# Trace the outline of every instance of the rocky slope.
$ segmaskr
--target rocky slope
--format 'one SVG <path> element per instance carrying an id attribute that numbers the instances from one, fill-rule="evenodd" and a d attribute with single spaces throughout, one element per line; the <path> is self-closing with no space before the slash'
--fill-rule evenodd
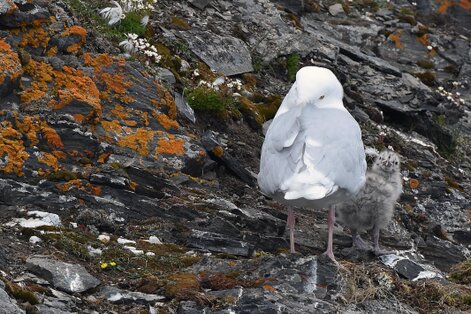
<path id="1" fill-rule="evenodd" d="M 0 295 L 1 313 L 201 313 L 291 313 L 468 312 L 471 308 L 469 249 L 471 244 L 470 201 L 471 194 L 470 125 L 471 82 L 470 27 L 470 1 L 360 1 L 332 2 L 268 0 L 198 0 L 182 1 L 160 0 L 154 6 L 147 27 L 140 26 L 139 18 L 149 12 L 131 12 L 119 23 L 111 27 L 97 14 L 106 4 L 96 1 L 0 0 Z M 404 193 L 396 207 L 394 223 L 382 234 L 382 245 L 397 253 L 379 258 L 350 250 L 349 232 L 338 225 L 334 236 L 335 252 L 343 266 L 339 270 L 323 257 L 326 213 L 298 208 L 297 248 L 300 254 L 288 255 L 285 227 L 286 208 L 262 196 L 255 184 L 264 122 L 272 118 L 298 67 L 314 64 L 333 69 L 345 88 L 345 104 L 362 126 L 364 143 L 370 153 L 389 147 L 401 154 Z M 158 50 L 160 59 L 134 51 L 130 56 L 121 53 L 118 44 L 132 31 Z"/>

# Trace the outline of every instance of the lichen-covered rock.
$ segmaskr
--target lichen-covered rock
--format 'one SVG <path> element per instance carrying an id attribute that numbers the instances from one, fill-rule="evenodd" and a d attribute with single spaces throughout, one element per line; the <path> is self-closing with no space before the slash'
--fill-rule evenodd
<path id="1" fill-rule="evenodd" d="M 13 89 L 17 84 L 23 72 L 23 70 L 18 55 L 4 39 L 0 39 L 0 97 L 11 93 Z"/>

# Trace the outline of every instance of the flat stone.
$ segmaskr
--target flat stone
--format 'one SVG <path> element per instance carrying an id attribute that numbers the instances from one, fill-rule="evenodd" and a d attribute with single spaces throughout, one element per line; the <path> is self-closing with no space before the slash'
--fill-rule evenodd
<path id="1" fill-rule="evenodd" d="M 100 284 L 100 280 L 89 274 L 83 266 L 75 264 L 71 264 L 46 258 L 41 256 L 35 256 L 27 259 L 26 263 L 28 268 L 35 274 L 44 278 L 50 282 L 56 288 L 69 293 L 84 292 L 97 286 Z"/>
<path id="2" fill-rule="evenodd" d="M 212 0 L 189 0 L 190 4 L 191 4 L 199 9 L 203 10 Z"/>
<path id="3" fill-rule="evenodd" d="M 344 10 L 342 6 L 342 4 L 338 3 L 333 5 L 332 5 L 328 7 L 329 13 L 333 16 L 335 16 L 341 14 L 345 14 Z"/>
<path id="4" fill-rule="evenodd" d="M 191 247 L 204 250 L 208 250 L 214 252 L 225 253 L 238 256 L 243 256 L 248 257 L 252 255 L 253 250 L 253 246 L 246 242 L 233 239 L 217 233 L 203 231 L 197 230 L 192 230 L 191 234 L 187 240 L 187 245 Z"/>
<path id="5" fill-rule="evenodd" d="M 300 14 L 303 11 L 304 7 L 304 1 L 302 0 L 270 0 L 273 2 L 287 9 L 287 10 L 296 14 Z"/>
<path id="6" fill-rule="evenodd" d="M 110 286 L 106 286 L 101 289 L 100 294 L 105 298 L 112 303 L 127 304 L 143 304 L 154 303 L 165 299 L 165 297 L 160 295 L 152 294 L 148 294 L 139 292 L 135 292 L 123 290 L 115 287 Z"/>
<path id="7" fill-rule="evenodd" d="M 242 40 L 231 36 L 221 36 L 207 31 L 195 30 L 188 31 L 181 31 L 177 34 L 188 42 L 189 48 L 213 70 L 225 76 L 229 76 L 253 71 L 251 54 L 246 45 Z"/>

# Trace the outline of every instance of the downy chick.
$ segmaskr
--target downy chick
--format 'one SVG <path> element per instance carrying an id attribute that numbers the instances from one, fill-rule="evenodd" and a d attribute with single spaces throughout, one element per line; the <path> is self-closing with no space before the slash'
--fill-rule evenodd
<path id="1" fill-rule="evenodd" d="M 385 253 L 379 246 L 379 234 L 380 230 L 387 226 L 391 221 L 395 204 L 402 192 L 402 182 L 400 172 L 400 162 L 399 155 L 391 151 L 386 150 L 380 153 L 375 160 L 370 170 L 367 171 L 365 185 L 351 202 L 341 204 L 338 208 L 339 218 L 340 223 L 351 230 L 352 236 L 353 246 L 363 250 L 369 250 L 368 244 L 364 242 L 360 235 L 363 231 L 371 230 L 373 237 L 375 254 L 379 255 Z"/>

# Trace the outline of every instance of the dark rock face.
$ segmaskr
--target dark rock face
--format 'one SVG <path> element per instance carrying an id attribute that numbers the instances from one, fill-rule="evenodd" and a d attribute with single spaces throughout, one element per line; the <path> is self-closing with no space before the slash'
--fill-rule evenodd
<path id="1" fill-rule="evenodd" d="M 471 187 L 471 120 L 469 14 L 465 2 L 423 0 L 414 5 L 406 1 L 325 3 L 307 0 L 157 1 L 148 25 L 141 32 L 162 57 L 159 64 L 152 63 L 148 55 L 133 53 L 130 60 L 119 54 L 118 45 L 134 22 L 132 14 L 113 27 L 97 22 L 104 4 L 85 0 L 86 10 L 75 7 L 78 3 L 36 0 L 0 0 L 0 233 L 0 313 L 39 312 L 43 313 L 112 312 L 243 313 L 365 313 L 468 312 L 470 288 L 444 280 L 451 268 L 469 258 L 470 238 L 469 202 Z M 299 66 L 320 65 L 333 70 L 345 89 L 344 105 L 360 123 L 366 149 L 371 154 L 388 147 L 402 156 L 403 195 L 396 205 L 394 221 L 381 233 L 381 246 L 395 254 L 380 257 L 352 250 L 350 232 L 337 224 L 334 234 L 334 252 L 344 268 L 338 269 L 320 254 L 325 250 L 325 211 L 297 208 L 296 255 L 287 255 L 286 208 L 262 195 L 256 187 L 263 122 L 273 117 Z M 189 107 L 189 91 L 198 90 L 212 106 L 223 104 L 223 109 L 203 111 Z M 29 269 L 37 275 L 17 276 Z"/>

